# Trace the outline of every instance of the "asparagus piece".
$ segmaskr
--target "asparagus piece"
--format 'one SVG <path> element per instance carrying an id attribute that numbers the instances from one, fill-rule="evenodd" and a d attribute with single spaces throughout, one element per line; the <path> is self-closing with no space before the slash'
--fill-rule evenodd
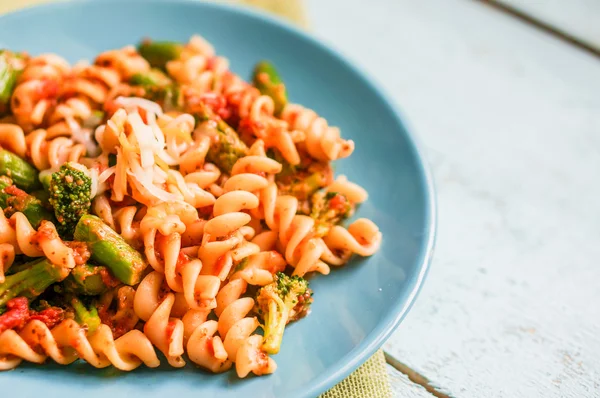
<path id="1" fill-rule="evenodd" d="M 38 173 L 36 169 L 26 161 L 10 151 L 4 149 L 0 149 L 0 175 L 4 175 L 10 177 L 16 186 L 26 191 L 30 191 L 42 187 L 38 179 Z"/>
<path id="2" fill-rule="evenodd" d="M 99 295 L 105 292 L 109 288 L 105 283 L 105 276 L 108 271 L 106 267 L 87 264 L 82 264 L 74 267 L 68 277 L 62 283 L 65 291 L 80 295 Z"/>
<path id="3" fill-rule="evenodd" d="M 172 80 L 161 71 L 157 69 L 153 69 L 146 73 L 139 73 L 132 76 L 130 80 L 130 84 L 144 88 L 144 97 L 148 99 L 159 103 L 165 111 L 176 110 L 182 110 L 184 102 L 183 94 L 177 85 L 174 84 Z"/>
<path id="4" fill-rule="evenodd" d="M 178 58 L 184 48 L 183 44 L 167 41 L 159 41 L 143 40 L 138 46 L 139 53 L 149 62 L 152 67 L 159 68 L 164 70 L 167 62 Z"/>
<path id="5" fill-rule="evenodd" d="M 172 84 L 172 80 L 160 70 L 154 68 L 149 71 L 145 73 L 137 73 L 133 75 L 130 79 L 129 84 L 143 86 L 144 88 L 149 87 L 165 87 Z"/>
<path id="6" fill-rule="evenodd" d="M 68 276 L 69 272 L 68 268 L 52 264 L 48 259 L 41 259 L 30 263 L 26 269 L 17 273 L 7 276 L 4 283 L 0 285 L 0 307 L 4 307 L 9 300 L 16 297 L 24 297 L 33 300 L 46 290 L 52 284 L 62 281 Z"/>
<path id="7" fill-rule="evenodd" d="M 73 308 L 75 315 L 75 320 L 81 325 L 87 327 L 88 333 L 94 333 L 101 324 L 101 320 L 98 314 L 97 308 L 93 305 L 90 306 L 89 309 L 77 298 L 71 298 L 71 305 Z"/>
<path id="8" fill-rule="evenodd" d="M 216 129 L 217 133 L 212 141 L 210 148 L 207 155 L 207 159 L 211 162 L 215 164 L 223 171 L 230 173 L 233 166 L 238 159 L 247 155 L 248 148 L 240 138 L 234 129 L 230 127 L 227 123 L 218 116 L 205 104 L 201 103 L 199 107 L 201 109 L 194 114 L 198 122 L 202 122 L 211 121 L 216 123 Z"/>
<path id="9" fill-rule="evenodd" d="M 287 95 L 285 86 L 274 66 L 269 61 L 261 61 L 255 67 L 253 75 L 253 81 L 255 85 L 263 95 L 267 95 L 273 99 L 275 106 L 275 116 L 279 115 L 287 103 Z"/>
<path id="10" fill-rule="evenodd" d="M 8 51 L 3 51 L 0 55 L 0 114 L 3 114 L 7 112 L 9 108 L 9 103 L 21 70 L 16 68 L 12 58 L 16 56 Z"/>
<path id="11" fill-rule="evenodd" d="M 103 223 L 101 219 L 95 216 L 87 214 L 81 217 L 75 228 L 74 236 L 75 240 L 88 243 L 91 253 L 91 259 L 107 267 L 116 278 L 128 285 L 134 285 L 140 282 L 143 272 L 147 265 L 141 254 L 127 244 L 121 236 L 107 225 Z"/>
<path id="12" fill-rule="evenodd" d="M 12 180 L 5 176 L 0 176 L 0 208 L 4 209 L 5 215 L 9 217 L 16 212 L 22 212 L 27 218 L 33 227 L 37 229 L 41 221 L 46 220 L 56 222 L 52 212 L 45 207 L 41 200 L 34 196 L 30 195 L 13 185 Z"/>

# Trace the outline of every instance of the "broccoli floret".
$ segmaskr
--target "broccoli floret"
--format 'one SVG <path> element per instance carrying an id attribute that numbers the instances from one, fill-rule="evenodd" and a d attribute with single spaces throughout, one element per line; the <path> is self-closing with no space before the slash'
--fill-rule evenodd
<path id="1" fill-rule="evenodd" d="M 335 192 L 323 192 L 321 191 L 314 194 L 311 198 L 311 211 L 310 216 L 315 219 L 315 233 L 317 237 L 321 237 L 327 235 L 332 226 L 339 224 L 343 220 L 351 216 L 354 211 L 354 205 L 349 201 L 345 195 Z"/>
<path id="2" fill-rule="evenodd" d="M 91 192 L 92 180 L 86 167 L 76 163 L 67 163 L 61 167 L 59 171 L 53 173 L 51 177 L 49 192 L 50 196 L 49 201 L 54 210 L 57 219 L 59 224 L 58 229 L 61 235 L 67 238 L 71 237 L 77 223 L 82 216 L 88 213 L 91 206 Z"/>
<path id="3" fill-rule="evenodd" d="M 313 300 L 312 297 L 312 291 L 309 287 L 308 281 L 301 277 L 297 276 L 289 276 L 281 272 L 275 274 L 274 281 L 258 290 L 256 296 L 256 306 L 255 310 L 264 323 L 264 335 L 262 349 L 269 354 L 277 354 L 280 348 L 285 327 L 288 323 L 301 318 L 307 315 Z"/>
<path id="4" fill-rule="evenodd" d="M 294 166 L 287 162 L 280 152 L 274 149 L 269 149 L 266 155 L 282 164 L 282 171 L 276 175 L 276 180 L 280 193 L 292 195 L 303 201 L 308 199 L 318 190 L 330 184 L 333 180 L 333 171 L 329 162 L 316 162 L 306 157 L 303 157 L 300 164 Z"/>

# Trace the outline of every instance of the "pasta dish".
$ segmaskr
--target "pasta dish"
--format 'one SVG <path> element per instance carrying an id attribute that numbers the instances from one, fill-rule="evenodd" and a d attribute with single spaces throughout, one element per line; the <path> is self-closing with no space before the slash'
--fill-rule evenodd
<path id="1" fill-rule="evenodd" d="M 143 365 L 159 367 L 159 352 L 172 367 L 184 367 L 187 361 L 211 372 L 223 372 L 233 367 L 239 376 L 271 374 L 277 368 L 273 356 L 279 352 L 287 325 L 309 314 L 314 294 L 308 283 L 312 274 L 330 274 L 330 268 L 345 265 L 353 255 L 370 256 L 378 250 L 383 236 L 374 222 L 360 217 L 342 225 L 367 198 L 368 192 L 342 175 L 335 177 L 330 162 L 350 156 L 355 145 L 314 111 L 288 101 L 285 85 L 275 66 L 265 60 L 257 64 L 248 82 L 230 71 L 228 60 L 216 54 L 213 46 L 197 35 L 186 44 L 145 39 L 139 45 L 103 52 L 91 63 L 82 61 L 72 65 L 56 54 L 31 55 L 7 50 L 0 52 L 0 345 L 0 370 L 14 369 L 23 361 L 42 363 L 49 359 L 64 366 L 80 359 L 97 368 L 112 366 L 127 372 Z"/>

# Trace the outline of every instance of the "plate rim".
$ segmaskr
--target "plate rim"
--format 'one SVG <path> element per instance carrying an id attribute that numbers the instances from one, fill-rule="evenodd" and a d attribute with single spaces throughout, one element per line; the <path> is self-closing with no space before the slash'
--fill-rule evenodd
<path id="1" fill-rule="evenodd" d="M 213 8 L 255 19 L 260 23 L 272 25 L 276 28 L 285 30 L 328 53 L 362 79 L 369 89 L 381 98 L 393 116 L 396 123 L 402 127 L 410 150 L 414 153 L 420 173 L 418 177 L 424 187 L 426 231 L 420 253 L 421 262 L 417 268 L 414 284 L 402 302 L 398 301 L 393 304 L 389 315 L 375 325 L 374 330 L 349 352 L 322 373 L 323 377 L 318 377 L 313 384 L 306 389 L 294 393 L 296 397 L 315 397 L 327 391 L 342 381 L 363 364 L 383 345 L 400 324 L 411 309 L 420 292 L 431 267 L 437 236 L 438 222 L 436 189 L 430 165 L 425 154 L 424 146 L 411 124 L 403 114 L 400 107 L 378 80 L 357 66 L 352 59 L 327 40 L 309 31 L 304 30 L 285 19 L 249 5 L 198 0 L 56 0 L 50 2 L 19 8 L 0 15 L 0 24 L 6 19 L 31 13 L 43 12 L 47 9 L 57 9 L 66 8 L 74 4 L 100 4 L 104 5 L 130 3 L 141 3 L 145 5 L 160 4 L 168 4 L 174 7 L 185 5 L 201 8 Z"/>

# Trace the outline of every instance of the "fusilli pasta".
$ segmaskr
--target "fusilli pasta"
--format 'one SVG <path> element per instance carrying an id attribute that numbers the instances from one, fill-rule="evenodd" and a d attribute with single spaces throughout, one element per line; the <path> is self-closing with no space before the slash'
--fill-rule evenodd
<path id="1" fill-rule="evenodd" d="M 183 367 L 189 361 L 211 372 L 223 372 L 233 367 L 239 377 L 273 373 L 278 367 L 271 356 L 278 352 L 286 325 L 308 314 L 313 298 L 307 277 L 312 273 L 329 274 L 332 268 L 346 264 L 353 255 L 371 256 L 378 250 L 383 236 L 374 222 L 360 217 L 346 227 L 341 225 L 368 196 L 366 191 L 343 176 L 334 179 L 330 162 L 351 155 L 355 145 L 314 111 L 288 102 L 285 87 L 274 67 L 267 62 L 258 63 L 252 83 L 229 71 L 229 62 L 197 35 L 186 44 L 144 40 L 137 48 L 130 46 L 101 53 L 92 64 L 81 62 L 72 66 L 54 53 L 31 57 L 25 54 L 3 53 L 19 76 L 0 130 L 0 271 L 0 370 L 16 368 L 23 360 L 40 364 L 49 359 L 65 366 L 81 358 L 98 369 L 112 365 L 127 372 L 141 366 L 158 367 L 157 349 L 172 367 Z"/>

